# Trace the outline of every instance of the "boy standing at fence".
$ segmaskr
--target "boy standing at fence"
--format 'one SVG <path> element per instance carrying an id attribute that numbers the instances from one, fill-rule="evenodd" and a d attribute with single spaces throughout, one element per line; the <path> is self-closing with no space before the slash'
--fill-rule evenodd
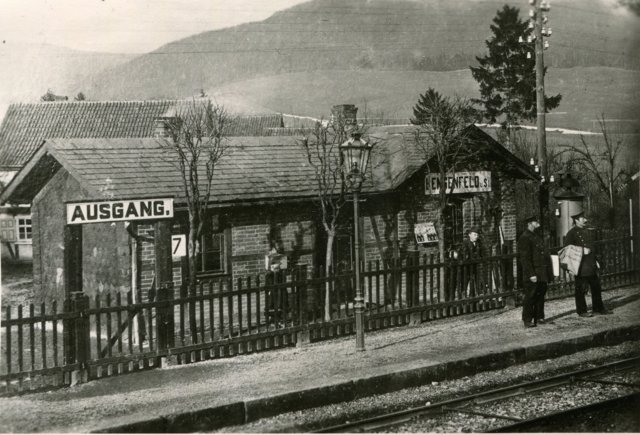
<path id="1" fill-rule="evenodd" d="M 539 219 L 533 215 L 525 220 L 527 227 L 519 239 L 517 245 L 519 258 L 522 266 L 524 294 L 522 317 L 525 328 L 536 327 L 538 323 L 542 324 L 545 323 L 544 306 L 544 300 L 547 289 L 547 284 L 552 274 L 552 268 L 549 255 L 547 254 L 542 238 L 535 232 L 540 226 Z"/>
<path id="2" fill-rule="evenodd" d="M 582 251 L 582 257 L 578 271 L 575 280 L 575 293 L 576 311 L 579 316 L 584 317 L 591 317 L 592 315 L 588 312 L 585 297 L 587 284 L 591 288 L 592 308 L 593 314 L 600 314 L 604 315 L 613 313 L 604 306 L 601 295 L 601 286 L 598 274 L 599 265 L 593 250 L 593 238 L 592 231 L 586 228 L 588 220 L 584 214 L 581 212 L 571 216 L 575 226 L 565 235 L 565 246 L 572 245 L 579 247 Z"/>
<path id="3" fill-rule="evenodd" d="M 463 241 L 462 252 L 462 257 L 464 261 L 473 260 L 479 260 L 482 256 L 482 246 L 479 237 L 479 230 L 474 227 L 467 230 L 468 238 Z M 484 283 L 481 278 L 482 272 L 477 263 L 470 266 L 466 266 L 465 270 L 466 274 L 465 286 L 463 291 L 466 291 L 466 297 L 472 297 L 476 296 Z"/>

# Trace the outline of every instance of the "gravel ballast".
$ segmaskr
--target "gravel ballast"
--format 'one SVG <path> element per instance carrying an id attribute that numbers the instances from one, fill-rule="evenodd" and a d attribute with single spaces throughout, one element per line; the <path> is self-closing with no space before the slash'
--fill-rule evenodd
<path id="1" fill-rule="evenodd" d="M 596 348 L 566 356 L 512 366 L 506 369 L 487 372 L 454 380 L 433 383 L 422 386 L 307 410 L 287 413 L 245 424 L 222 428 L 218 432 L 254 433 L 259 432 L 303 432 L 359 419 L 434 403 L 481 391 L 524 382 L 589 367 L 593 367 L 615 359 L 638 354 L 638 342 L 628 342 L 617 346 Z M 523 396 L 514 404 L 510 404 L 508 408 L 498 403 L 494 408 L 485 407 L 484 411 L 527 418 L 531 417 L 533 411 L 550 410 L 590 403 L 589 386 L 584 388 L 584 392 L 573 391 L 574 397 L 563 391 L 554 392 L 545 400 L 539 399 L 537 404 L 528 396 Z M 486 421 L 479 417 L 474 420 L 468 415 L 452 416 L 448 414 L 446 418 L 434 419 L 429 426 L 419 422 L 407 424 L 394 428 L 393 432 L 463 432 L 485 430 L 492 427 L 492 422 Z M 595 396 L 606 388 L 597 385 L 591 393 Z"/>

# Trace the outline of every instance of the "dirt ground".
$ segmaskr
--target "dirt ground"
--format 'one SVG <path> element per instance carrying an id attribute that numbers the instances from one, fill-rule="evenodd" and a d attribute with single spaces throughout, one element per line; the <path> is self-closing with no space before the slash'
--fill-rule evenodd
<path id="1" fill-rule="evenodd" d="M 20 304 L 26 305 L 33 302 L 34 293 L 33 290 L 33 272 L 31 263 L 5 263 L 3 262 L 1 266 L 1 276 L 2 306 L 16 306 Z"/>
<path id="2" fill-rule="evenodd" d="M 547 304 L 549 324 L 539 328 L 525 329 L 521 327 L 521 308 L 486 311 L 424 323 L 411 327 L 402 327 L 368 333 L 366 339 L 367 352 L 356 352 L 353 337 L 345 337 L 296 348 L 290 348 L 159 369 L 105 378 L 59 390 L 13 397 L 0 398 L 0 432 L 85 432 L 151 418 L 243 401 L 264 399 L 292 392 L 340 384 L 353 379 L 372 379 L 387 373 L 408 370 L 523 347 L 538 347 L 557 340 L 565 340 L 637 324 L 637 315 L 640 302 L 640 290 L 637 286 L 605 291 L 605 303 L 615 311 L 613 316 L 596 316 L 586 319 L 575 315 L 575 303 L 572 298 L 551 301 Z"/>

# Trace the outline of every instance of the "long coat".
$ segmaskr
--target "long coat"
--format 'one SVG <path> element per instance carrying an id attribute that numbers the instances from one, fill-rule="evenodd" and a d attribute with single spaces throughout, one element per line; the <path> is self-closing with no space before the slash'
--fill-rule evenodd
<path id="1" fill-rule="evenodd" d="M 583 254 L 577 276 L 584 277 L 595 275 L 597 270 L 596 260 L 596 256 L 593 249 L 593 236 L 592 231 L 575 226 L 565 235 L 565 246 L 569 245 L 573 245 L 584 248 L 588 248 L 591 252 L 587 255 Z"/>
<path id="2" fill-rule="evenodd" d="M 522 266 L 523 276 L 523 281 L 528 282 L 531 276 L 536 276 L 538 282 L 550 282 L 552 275 L 552 268 L 550 256 L 544 246 L 542 238 L 527 229 L 521 236 L 518 241 L 517 246 L 519 258 Z"/>

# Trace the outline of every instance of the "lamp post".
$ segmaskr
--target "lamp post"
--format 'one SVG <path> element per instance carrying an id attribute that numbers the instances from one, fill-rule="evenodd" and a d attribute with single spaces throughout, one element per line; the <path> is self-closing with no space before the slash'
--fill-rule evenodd
<path id="1" fill-rule="evenodd" d="M 355 274 L 355 292 L 354 305 L 356 328 L 356 351 L 365 351 L 364 338 L 364 300 L 360 277 L 359 217 L 358 198 L 361 187 L 364 180 L 372 146 L 361 138 L 361 133 L 354 133 L 350 139 L 345 142 L 340 146 L 340 150 L 342 157 L 344 172 L 348 186 L 353 192 L 354 226 Z"/>

